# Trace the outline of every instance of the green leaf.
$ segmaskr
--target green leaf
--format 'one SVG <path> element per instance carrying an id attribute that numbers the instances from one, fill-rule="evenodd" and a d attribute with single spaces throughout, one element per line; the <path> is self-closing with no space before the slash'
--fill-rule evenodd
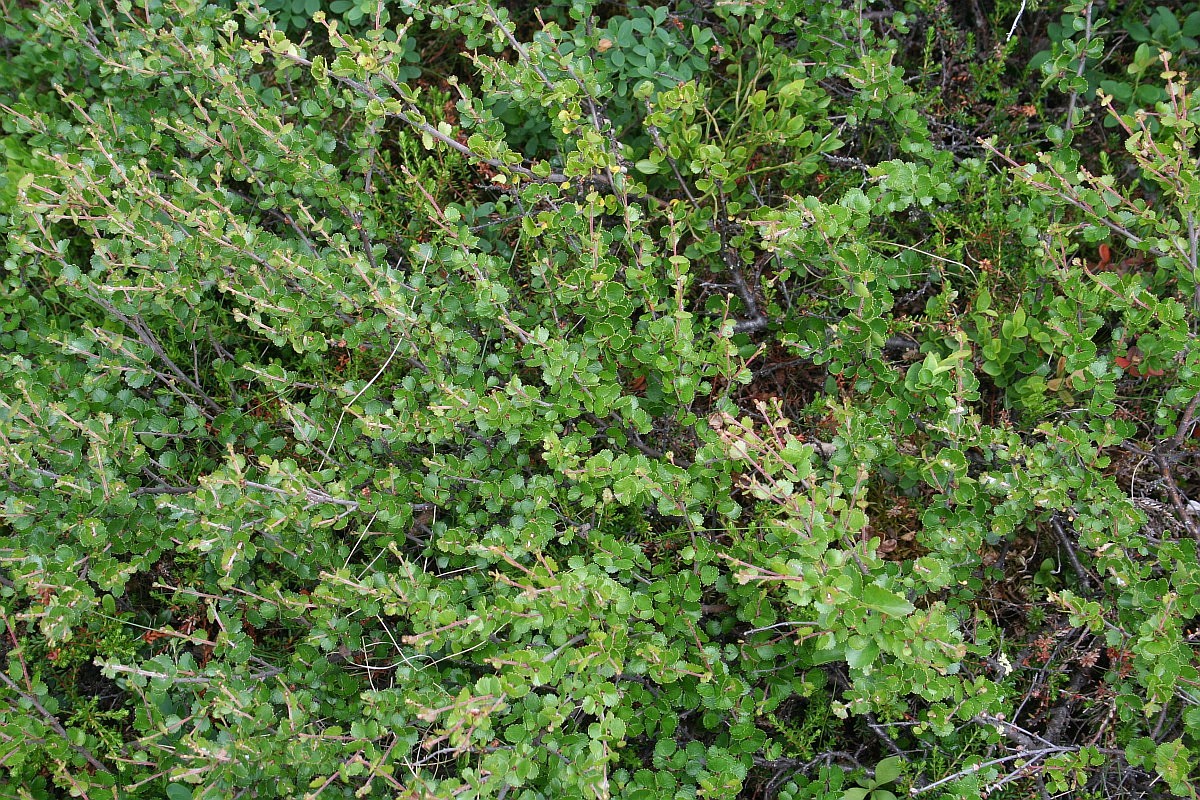
<path id="1" fill-rule="evenodd" d="M 859 599 L 866 607 L 890 616 L 904 616 L 916 609 L 911 603 L 889 590 L 874 584 L 865 585 Z"/>
<path id="2" fill-rule="evenodd" d="M 178 783 L 171 783 L 166 787 L 165 794 L 169 800 L 192 800 L 192 792 L 190 788 Z"/>
<path id="3" fill-rule="evenodd" d="M 903 760 L 898 756 L 894 756 L 883 760 L 876 765 L 874 779 L 877 785 L 891 783 L 898 779 L 901 775 Z"/>
<path id="4" fill-rule="evenodd" d="M 878 657 L 880 651 L 878 646 L 872 639 L 863 649 L 854 649 L 847 647 L 845 651 L 846 662 L 851 668 L 862 669 L 873 664 Z"/>

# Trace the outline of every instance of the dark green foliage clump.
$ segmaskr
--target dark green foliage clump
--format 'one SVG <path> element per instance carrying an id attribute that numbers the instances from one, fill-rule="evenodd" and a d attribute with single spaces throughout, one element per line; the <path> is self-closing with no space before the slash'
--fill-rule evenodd
<path id="1" fill-rule="evenodd" d="M 978 5 L 970 15 L 942 3 L 712 2 L 315 2 L 206 5 L 196 0 L 9 2 L 0 21 L 0 236 L 0 764 L 19 797 L 148 798 L 874 798 L 1197 796 L 1200 489 L 1196 433 L 1200 404 L 1200 172 L 1194 158 L 1200 117 L 1185 70 L 1200 48 L 1200 8 L 1127 7 L 1114 23 L 1094 3 Z"/>

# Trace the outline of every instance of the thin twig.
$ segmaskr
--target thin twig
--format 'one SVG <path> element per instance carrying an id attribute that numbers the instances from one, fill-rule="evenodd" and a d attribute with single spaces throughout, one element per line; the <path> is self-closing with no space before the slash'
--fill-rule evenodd
<path id="1" fill-rule="evenodd" d="M 1006 44 L 1011 41 L 1015 33 L 1017 27 L 1026 9 L 1026 0 L 1022 0 L 1020 7 L 1017 14 L 1014 19 L 1006 38 Z"/>
<path id="2" fill-rule="evenodd" d="M 1192 520 L 1187 508 L 1183 502 L 1176 482 L 1172 474 L 1169 463 L 1165 455 L 1155 450 L 1151 454 L 1159 469 L 1169 498 L 1177 516 L 1190 535 L 1200 543 L 1200 530 Z"/>
<path id="3" fill-rule="evenodd" d="M 158 495 L 162 494 L 171 495 L 184 495 L 193 493 L 201 488 L 197 485 L 189 485 L 185 486 L 171 486 L 149 487 L 142 487 L 135 490 L 131 493 L 132 498 L 145 495 Z"/>
<path id="4" fill-rule="evenodd" d="M 1089 592 L 1094 588 L 1092 580 L 1088 573 L 1079 560 L 1065 528 L 1061 521 L 1060 514 L 1056 512 L 1050 519 L 1051 525 L 1054 530 L 1061 545 L 1066 552 L 1068 559 L 1082 586 Z"/>
<path id="5" fill-rule="evenodd" d="M 1087 51 L 1092 32 L 1094 2 L 1088 2 L 1085 11 L 1085 28 L 1083 35 L 1084 50 L 1080 57 L 1076 72 L 1076 78 L 1082 78 L 1087 62 Z M 1068 131 L 1073 130 L 1075 109 L 1078 98 L 1078 92 L 1073 90 L 1070 95 L 1067 112 L 1066 127 Z"/>
<path id="6" fill-rule="evenodd" d="M 400 335 L 384 363 L 375 374 L 354 396 L 343 408 L 327 446 L 322 456 L 324 464 L 328 464 L 330 453 L 334 445 L 348 409 L 379 379 L 389 366 L 405 339 Z"/>
<path id="7" fill-rule="evenodd" d="M 170 357 L 154 335 L 138 315 L 130 316 L 119 311 L 115 304 L 96 295 L 91 295 L 91 299 L 104 310 L 134 332 L 142 343 L 152 351 L 178 379 L 182 381 L 200 396 L 210 411 L 217 415 L 223 414 L 224 409 L 217 403 L 194 381 L 183 372 Z"/>
<path id="8" fill-rule="evenodd" d="M 866 715 L 866 721 L 869 728 L 885 745 L 894 755 L 898 756 L 905 761 L 909 761 L 908 757 L 891 736 L 884 730 L 884 726 L 879 723 L 875 715 L 870 713 Z"/>
<path id="9" fill-rule="evenodd" d="M 738 333 L 746 333 L 758 331 L 768 327 L 769 321 L 760 311 L 753 292 L 747 283 L 742 272 L 741 256 L 730 240 L 730 231 L 732 224 L 729 220 L 726 208 L 726 199 L 719 181 L 717 181 L 717 199 L 718 205 L 716 217 L 713 224 L 720 237 L 722 258 L 732 277 L 738 295 L 745 305 L 748 318 L 735 322 L 734 331 Z"/>
<path id="10" fill-rule="evenodd" d="M 916 796 L 922 794 L 944 785 L 977 773 L 987 768 L 1019 759 L 1036 760 L 1048 755 L 1073 751 L 1077 749 L 1073 747 L 1059 747 L 1058 746 L 1023 752 L 989 760 L 963 769 L 958 772 L 922 787 L 910 789 L 910 796 Z"/>
<path id="11" fill-rule="evenodd" d="M 1200 392 L 1197 392 L 1185 410 L 1177 425 L 1176 432 L 1172 438 L 1155 449 L 1163 454 L 1176 451 L 1182 446 L 1184 440 L 1189 436 L 1191 428 L 1195 420 L 1195 415 L 1200 403 Z M 1200 283 L 1197 290 L 1200 291 Z"/>
<path id="12" fill-rule="evenodd" d="M 1019 746 L 1029 750 L 1035 750 L 1042 746 L 1057 747 L 1058 745 L 1039 735 L 1006 720 L 987 714 L 980 714 L 973 719 L 977 722 L 997 727 L 1008 738 Z"/>

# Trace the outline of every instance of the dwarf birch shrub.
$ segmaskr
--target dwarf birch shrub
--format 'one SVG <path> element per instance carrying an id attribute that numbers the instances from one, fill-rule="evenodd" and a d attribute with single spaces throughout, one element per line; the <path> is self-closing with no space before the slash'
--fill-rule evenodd
<path id="1" fill-rule="evenodd" d="M 350 30 L 318 13 L 304 37 L 290 37 L 264 9 L 153 1 L 40 4 L 7 22 L 17 55 L 2 69 L 10 172 L 0 349 L 0 461 L 4 471 L 2 762 L 31 796 L 148 797 L 733 797 L 759 789 L 799 798 L 904 790 L 962 798 L 1051 775 L 1056 792 L 1082 787 L 1102 762 L 1159 775 L 1186 797 L 1196 740 L 1194 655 L 1184 629 L 1196 614 L 1193 523 L 1175 484 L 1178 529 L 1151 535 L 1109 463 L 1144 432 L 1115 414 L 1120 368 L 1088 338 L 1117 316 L 1151 370 L 1184 359 L 1156 423 L 1168 441 L 1141 455 L 1175 464 L 1196 413 L 1188 358 L 1191 276 L 1177 259 L 1149 286 L 1081 281 L 1082 268 L 1065 262 L 1038 276 L 1054 297 L 997 294 L 959 252 L 926 250 L 924 228 L 942 224 L 992 169 L 982 148 L 966 158 L 939 144 L 899 61 L 904 18 L 867 26 L 858 10 L 805 2 L 606 8 L 564 1 L 535 16 L 483 1 L 390 4 L 387 15 L 360 10 Z M 1115 688 L 1093 701 L 1120 721 L 1088 729 L 1069 704 L 1024 710 L 1038 671 L 1007 650 L 994 595 L 1005 576 L 995 553 L 1052 530 L 1071 568 L 1040 572 L 1045 613 L 1067 623 L 1080 652 L 1103 640 Z M 1189 216 L 1180 183 L 1178 219 L 1133 206 L 1144 235 L 1085 173 L 1049 158 L 1052 181 L 1025 169 L 1039 202 L 998 204 L 1029 265 L 1075 232 L 1050 223 L 1053 207 L 1084 205 L 1083 238 L 1126 230 L 1170 260 Z M 763 377 L 801 362 L 812 387 L 802 399 L 765 397 Z M 420 60 L 430 41 L 468 50 L 470 70 L 440 76 Z M 807 704 L 829 702 L 820 733 L 795 734 Z M 915 528 L 898 551 L 893 508 Z M 1060 414 L 1056 391 L 1078 397 L 1078 413 Z M 999 396 L 1012 407 L 1007 421 L 987 409 Z M 1052 387 L 1042 356 L 1062 358 Z M 1137 151 L 1148 173 L 1161 154 Z"/>

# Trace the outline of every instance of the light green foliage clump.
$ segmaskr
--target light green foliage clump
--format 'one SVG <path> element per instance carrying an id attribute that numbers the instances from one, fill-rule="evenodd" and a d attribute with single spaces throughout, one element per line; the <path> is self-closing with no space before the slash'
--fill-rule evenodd
<path id="1" fill-rule="evenodd" d="M 1060 30 L 1044 68 L 1058 87 L 1001 86 L 1012 37 L 964 73 L 995 113 L 912 79 L 911 69 L 962 32 L 940 5 L 915 2 L 902 14 L 820 2 L 502 4 L 485 0 L 205 5 L 195 0 L 89 1 L 16 5 L 3 24 L 0 329 L 0 762 L 27 797 L 561 798 L 887 798 L 1090 792 L 1137 784 L 1195 797 L 1200 730 L 1194 624 L 1200 610 L 1194 430 L 1198 413 L 1196 108 L 1184 76 L 1149 46 L 1193 48 L 1197 17 L 1155 11 L 1134 35 L 1137 88 L 1089 93 L 1103 26 L 1087 4 L 1055 11 L 1087 22 L 1078 39 Z M 1003 103 L 1070 98 L 1047 155 L 985 135 Z M 1108 106 L 1117 138 L 1094 165 L 1081 145 L 1086 114 Z"/>

